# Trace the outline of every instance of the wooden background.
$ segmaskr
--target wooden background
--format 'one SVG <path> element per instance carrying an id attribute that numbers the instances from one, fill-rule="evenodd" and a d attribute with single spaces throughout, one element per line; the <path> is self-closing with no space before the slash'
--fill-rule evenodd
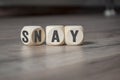
<path id="1" fill-rule="evenodd" d="M 75 14 L 71 15 L 51 15 L 43 16 L 21 17 L 12 17 L 0 18 L 0 80 L 120 80 L 120 17 L 119 15 L 112 17 L 106 17 L 102 15 L 89 15 L 81 14 L 83 15 Z M 20 38 L 20 31 L 24 25 L 40 25 L 44 27 L 47 25 L 51 25 L 52 24 L 61 24 L 65 25 L 72 24 L 80 24 L 84 26 L 85 39 L 83 45 L 79 46 L 65 46 L 67 45 L 59 46 L 48 46 L 44 44 L 40 46 L 26 46 L 21 43 Z"/>

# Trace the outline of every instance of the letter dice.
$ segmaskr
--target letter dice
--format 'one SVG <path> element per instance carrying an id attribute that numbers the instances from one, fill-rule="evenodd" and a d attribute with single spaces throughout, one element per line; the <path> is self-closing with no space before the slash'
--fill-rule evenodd
<path id="1" fill-rule="evenodd" d="M 46 29 L 46 44 L 49 45 L 60 45 L 64 44 L 64 26 L 60 25 L 49 25 L 51 26 L 47 26 Z"/>
<path id="2" fill-rule="evenodd" d="M 45 40 L 45 34 L 44 29 L 40 26 L 24 26 L 22 30 L 21 31 L 21 40 L 23 44 L 28 45 L 38 45 L 42 44 Z"/>
<path id="3" fill-rule="evenodd" d="M 82 44 L 84 36 L 83 31 L 83 27 L 79 25 L 73 25 L 69 26 L 65 26 L 65 43 L 68 45 L 78 45 Z"/>

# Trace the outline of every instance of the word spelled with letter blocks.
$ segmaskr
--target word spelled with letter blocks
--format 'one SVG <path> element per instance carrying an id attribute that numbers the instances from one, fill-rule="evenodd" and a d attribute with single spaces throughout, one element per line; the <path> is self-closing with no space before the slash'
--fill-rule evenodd
<path id="1" fill-rule="evenodd" d="M 59 25 L 49 25 L 51 26 L 47 26 L 45 31 L 41 26 L 24 26 L 22 30 L 21 31 L 21 40 L 23 44 L 28 45 L 40 45 L 44 43 L 46 38 L 46 44 L 49 45 L 64 45 L 62 44 L 71 45 L 78 45 L 82 44 L 84 38 L 83 27 L 79 25 L 65 25 L 67 26 Z"/>

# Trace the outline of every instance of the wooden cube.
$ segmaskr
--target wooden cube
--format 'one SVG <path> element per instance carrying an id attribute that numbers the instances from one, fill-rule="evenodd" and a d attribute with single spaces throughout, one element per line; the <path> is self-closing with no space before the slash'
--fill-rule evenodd
<path id="1" fill-rule="evenodd" d="M 69 25 L 71 26 L 67 25 L 69 26 L 65 26 L 65 43 L 68 45 L 78 45 L 82 44 L 84 36 L 83 31 L 83 27 L 79 25 Z"/>
<path id="2" fill-rule="evenodd" d="M 28 45 L 38 45 L 42 44 L 45 40 L 45 34 L 44 29 L 40 26 L 24 26 L 22 30 L 21 31 L 21 40 L 23 44 Z"/>
<path id="3" fill-rule="evenodd" d="M 51 26 L 47 26 L 46 29 L 46 44 L 49 45 L 60 45 L 64 44 L 64 26 L 60 25 L 49 25 Z"/>

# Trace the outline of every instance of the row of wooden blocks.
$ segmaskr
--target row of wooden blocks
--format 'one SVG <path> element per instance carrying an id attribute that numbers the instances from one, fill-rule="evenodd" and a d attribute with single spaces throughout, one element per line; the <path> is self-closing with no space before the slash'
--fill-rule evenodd
<path id="1" fill-rule="evenodd" d="M 28 45 L 40 45 L 44 43 L 46 39 L 46 44 L 49 45 L 64 45 L 62 44 L 71 45 L 78 45 L 82 44 L 84 37 L 83 31 L 83 27 L 80 25 L 70 25 L 66 26 L 60 25 L 51 25 L 46 27 L 46 33 L 45 30 L 40 26 L 24 26 L 22 30 L 21 31 L 21 40 L 23 44 Z"/>

